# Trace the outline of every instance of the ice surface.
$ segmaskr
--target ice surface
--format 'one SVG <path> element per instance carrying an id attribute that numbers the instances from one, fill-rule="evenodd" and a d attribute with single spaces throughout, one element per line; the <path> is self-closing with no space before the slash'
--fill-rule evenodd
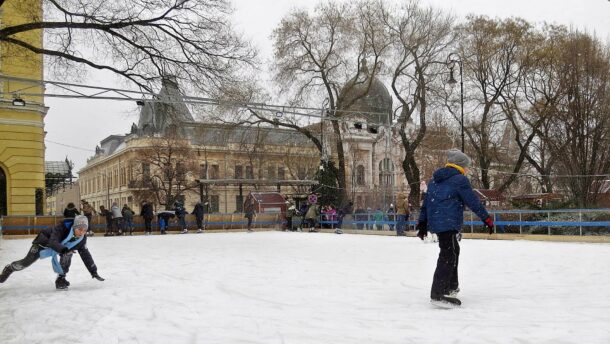
<path id="1" fill-rule="evenodd" d="M 69 292 L 56 292 L 50 260 L 41 260 L 25 270 L 13 274 L 0 288 L 0 343 L 333 343 L 610 343 L 610 245 L 513 241 L 463 240 L 460 261 L 460 295 L 463 305 L 461 309 L 441 310 L 429 305 L 429 290 L 438 251 L 436 244 L 424 244 L 416 238 L 308 233 L 258 232 L 254 233 L 214 233 L 179 235 L 90 238 L 88 246 L 106 282 L 93 281 L 76 254 L 68 278 L 71 284 Z M 4 265 L 25 255 L 31 240 L 2 240 L 0 246 L 0 264 Z"/>

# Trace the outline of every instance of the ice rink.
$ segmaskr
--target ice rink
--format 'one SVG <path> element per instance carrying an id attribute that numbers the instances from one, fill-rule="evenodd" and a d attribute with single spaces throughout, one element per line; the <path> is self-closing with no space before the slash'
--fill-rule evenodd
<path id="1" fill-rule="evenodd" d="M 460 281 L 462 308 L 449 310 L 435 309 L 429 303 L 429 291 L 438 252 L 437 244 L 424 244 L 418 238 L 312 233 L 257 232 L 253 233 L 211 233 L 182 235 L 91 238 L 87 243 L 105 282 L 93 281 L 76 254 L 68 278 L 71 283 L 69 292 L 56 291 L 50 259 L 40 260 L 26 270 L 15 273 L 0 288 L 0 343 L 147 343 L 517 343 L 610 343 L 610 244 L 595 244 L 480 240 L 462 240 L 460 263 Z M 25 255 L 30 246 L 29 240 L 0 240 L 0 262 L 2 266 Z"/>

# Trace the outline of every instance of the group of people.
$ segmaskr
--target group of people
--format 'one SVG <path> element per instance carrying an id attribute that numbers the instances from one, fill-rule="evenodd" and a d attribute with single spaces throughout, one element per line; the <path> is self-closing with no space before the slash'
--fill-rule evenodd
<path id="1" fill-rule="evenodd" d="M 106 209 L 104 205 L 100 205 L 100 215 L 104 217 L 106 221 L 106 230 L 104 236 L 120 236 L 127 233 L 132 236 L 134 227 L 133 222 L 134 211 L 126 204 L 121 209 L 116 202 L 113 202 L 110 209 Z"/>
<path id="2" fill-rule="evenodd" d="M 387 227 L 391 232 L 396 229 L 397 235 L 404 236 L 408 225 L 408 219 L 410 212 L 410 205 L 405 196 L 401 194 L 399 197 L 398 208 L 391 204 L 385 212 L 380 207 L 373 211 L 370 207 L 365 210 L 359 207 L 352 212 L 353 203 L 349 202 L 343 207 L 339 209 L 333 205 L 325 205 L 311 204 L 303 202 L 298 209 L 291 201 L 287 201 L 288 205 L 286 213 L 286 225 L 284 229 L 293 231 L 306 228 L 313 232 L 318 231 L 318 228 L 335 228 L 340 231 L 343 225 L 343 219 L 352 218 L 355 229 L 382 230 Z M 301 221 L 301 226 L 295 226 L 294 218 L 300 217 Z"/>
<path id="3" fill-rule="evenodd" d="M 156 213 L 154 211 L 153 205 L 147 201 L 142 201 L 141 210 L 140 214 L 144 220 L 145 230 L 145 235 L 149 235 L 152 234 L 152 222 L 156 214 L 160 234 L 166 234 L 171 220 L 176 216 L 179 227 L 182 235 L 188 233 L 188 227 L 186 221 L 186 216 L 188 213 L 183 203 L 179 201 L 174 202 L 172 210 L 163 210 Z M 197 229 L 197 233 L 202 233 L 205 229 L 204 216 L 206 212 L 205 209 L 207 202 L 197 202 L 191 214 L 195 215 Z"/>
<path id="4" fill-rule="evenodd" d="M 144 220 L 145 230 L 145 234 L 148 235 L 152 233 L 152 222 L 156 215 L 161 234 L 166 234 L 169 223 L 172 218 L 176 217 L 182 233 L 188 233 L 187 223 L 185 218 L 188 213 L 181 202 L 175 202 L 172 210 L 165 210 L 155 213 L 153 205 L 147 201 L 143 201 L 141 205 L 140 215 Z M 100 206 L 99 214 L 105 218 L 106 224 L 106 228 L 104 236 L 120 236 L 126 234 L 133 235 L 134 227 L 134 219 L 135 213 L 126 203 L 121 209 L 116 202 L 113 202 L 109 210 L 103 205 Z M 74 203 L 68 203 L 63 213 L 65 219 L 73 219 L 81 213 L 87 218 L 89 225 L 86 236 L 93 236 L 94 232 L 91 228 L 93 214 L 97 216 L 98 212 L 85 200 L 81 200 L 81 210 L 77 209 Z M 202 233 L 204 229 L 204 218 L 205 210 L 203 202 L 198 202 L 195 206 L 191 214 L 194 214 L 197 222 L 198 233 Z"/>

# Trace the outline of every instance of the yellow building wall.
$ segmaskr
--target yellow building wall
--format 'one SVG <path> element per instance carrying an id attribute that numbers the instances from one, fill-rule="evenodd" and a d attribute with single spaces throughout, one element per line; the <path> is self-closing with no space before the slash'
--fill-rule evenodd
<path id="1" fill-rule="evenodd" d="M 6 192 L 7 208 L 8 215 L 31 215 L 36 213 L 36 189 L 44 190 L 44 117 L 47 110 L 40 95 L 44 92 L 43 86 L 32 82 L 8 80 L 2 79 L 0 83 L 2 94 L 0 101 L 0 167 L 6 176 L 7 182 L 6 190 L 0 190 L 0 192 Z M 41 56 L 1 41 L 0 46 L 0 72 L 3 76 L 39 80 L 43 80 L 43 60 Z M 0 8 L 0 26 L 6 27 L 39 20 L 42 16 L 41 0 L 7 0 Z M 38 47 L 42 47 L 42 30 L 36 30 L 17 35 L 16 37 Z M 13 106 L 12 101 L 16 94 L 26 101 L 26 106 Z M 26 96 L 27 93 L 37 94 L 37 96 Z"/>

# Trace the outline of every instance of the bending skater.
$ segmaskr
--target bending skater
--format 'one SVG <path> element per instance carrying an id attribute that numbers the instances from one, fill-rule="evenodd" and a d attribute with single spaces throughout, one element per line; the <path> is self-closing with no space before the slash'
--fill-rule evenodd
<path id="1" fill-rule="evenodd" d="M 105 281 L 97 272 L 97 268 L 86 244 L 87 240 L 86 234 L 88 227 L 88 221 L 86 216 L 78 215 L 73 219 L 65 219 L 56 227 L 47 229 L 39 233 L 34 240 L 30 249 L 24 258 L 6 265 L 0 276 L 0 283 L 4 283 L 13 272 L 22 270 L 28 267 L 39 259 L 51 257 L 53 269 L 58 275 L 55 283 L 58 290 L 66 290 L 70 284 L 65 278 L 70 268 L 72 255 L 74 251 L 78 252 L 85 265 L 92 277 L 100 281 Z"/>

